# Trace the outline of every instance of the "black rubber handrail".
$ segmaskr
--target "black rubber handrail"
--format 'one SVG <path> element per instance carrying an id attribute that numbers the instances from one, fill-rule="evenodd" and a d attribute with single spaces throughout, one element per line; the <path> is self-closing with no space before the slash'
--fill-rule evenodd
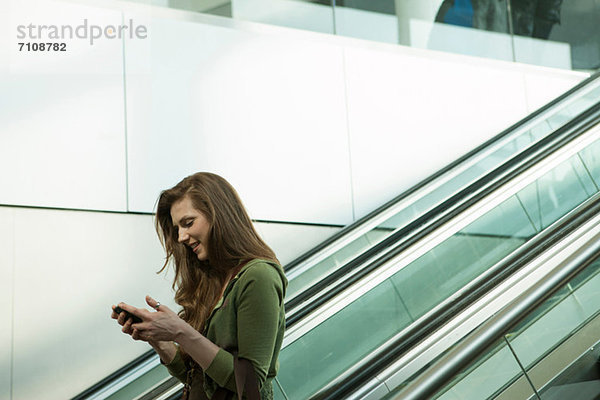
<path id="1" fill-rule="evenodd" d="M 535 119 L 589 84 L 600 77 L 600 70 L 548 103 L 512 125 L 503 131 L 444 167 L 412 187 L 356 221 L 348 225 L 318 245 L 286 264 L 285 271 L 289 272 L 297 266 L 326 248 L 361 225 L 374 218 L 400 201 L 411 195 L 471 158 L 475 156 L 527 123 Z"/>
<path id="2" fill-rule="evenodd" d="M 508 331 L 527 318 L 535 309 L 561 289 L 587 267 L 600 257 L 600 240 L 597 234 L 593 241 L 589 241 L 587 245 L 575 250 L 561 268 L 542 278 L 517 298 L 470 333 L 460 343 L 439 359 L 405 388 L 398 393 L 394 398 L 428 400 L 437 390 L 441 388 L 483 352 L 490 347 Z M 595 199 L 596 215 L 600 213 L 599 200 Z"/>
<path id="3" fill-rule="evenodd" d="M 286 320 L 287 327 L 291 326 L 304 317 L 374 270 L 385 264 L 400 253 L 436 229 L 527 169 L 582 134 L 590 127 L 596 124 L 600 108 L 600 103 L 597 103 L 534 145 L 524 150 L 495 169 L 405 226 L 327 277 L 306 290 L 301 299 L 293 299 L 286 303 L 286 308 L 302 307 Z M 303 299 L 319 294 L 319 297 L 306 304 L 302 304 Z M 380 255 L 376 260 L 365 266 L 366 261 Z M 393 246 L 393 250 L 385 252 L 384 250 Z M 332 285 L 333 281 L 340 284 Z"/>
<path id="4" fill-rule="evenodd" d="M 71 399 L 74 400 L 83 400 L 94 394 L 99 391 L 107 385 L 118 379 L 126 373 L 137 367 L 150 359 L 155 355 L 154 351 L 145 352 L 145 353 L 128 363 L 124 366 L 113 373 L 109 375 L 97 383 Z"/>
<path id="5" fill-rule="evenodd" d="M 333 399 L 340 398 L 356 390 L 420 342 L 426 337 L 444 325 L 461 310 L 472 304 L 528 263 L 537 257 L 548 248 L 559 242 L 566 236 L 592 217 L 600 213 L 600 196 L 596 195 L 592 201 L 588 201 L 567 218 L 562 220 L 557 224 L 537 235 L 497 265 L 491 276 L 479 279 L 459 296 L 447 304 L 437 313 L 417 322 L 404 331 L 402 335 L 376 357 L 374 362 L 366 363 L 365 367 L 355 374 L 349 375 L 345 380 L 311 398 L 315 399 Z"/>
<path id="6" fill-rule="evenodd" d="M 399 336 L 386 348 L 364 360 L 364 365 L 356 371 L 325 390 L 320 392 L 312 398 L 317 399 L 338 399 L 356 390 L 404 354 L 427 336 L 442 326 L 460 311 L 480 298 L 548 248 L 561 240 L 584 222 L 600 212 L 600 194 L 596 194 L 593 198 L 585 202 L 558 222 L 534 237 L 505 259 L 499 263 L 491 270 L 474 281 L 457 296 L 437 309 L 436 312 L 414 323 Z M 586 121 L 581 121 L 577 129 L 583 130 L 583 132 L 571 132 L 573 138 L 577 137 L 591 126 L 600 123 L 600 104 L 598 104 L 591 115 L 581 116 Z"/>

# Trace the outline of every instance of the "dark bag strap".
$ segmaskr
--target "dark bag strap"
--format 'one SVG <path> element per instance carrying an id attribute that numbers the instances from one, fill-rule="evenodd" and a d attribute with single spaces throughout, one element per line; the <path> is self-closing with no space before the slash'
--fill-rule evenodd
<path id="1" fill-rule="evenodd" d="M 237 358 L 237 354 L 234 359 L 234 371 L 238 396 L 238 400 L 242 400 L 242 395 L 245 390 L 248 400 L 260 400 L 260 395 L 257 377 L 252 363 L 249 360 Z"/>
<path id="2" fill-rule="evenodd" d="M 238 400 L 242 400 L 242 397 L 245 391 L 247 400 L 260 400 L 260 394 L 257 377 L 252 363 L 248 360 L 238 358 L 237 352 L 234 352 L 234 371 Z M 231 392 L 224 388 L 219 387 L 215 392 L 211 398 L 211 400 L 224 400 L 228 399 Z"/>

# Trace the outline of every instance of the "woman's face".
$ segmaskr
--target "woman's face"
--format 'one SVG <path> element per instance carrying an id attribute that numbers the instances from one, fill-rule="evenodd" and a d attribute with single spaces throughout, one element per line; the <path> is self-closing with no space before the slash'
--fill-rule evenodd
<path id="1" fill-rule="evenodd" d="M 193 206 L 192 201 L 187 197 L 184 198 L 174 203 L 171 208 L 171 215 L 173 226 L 178 230 L 178 242 L 190 247 L 197 256 L 199 260 L 206 260 L 208 257 L 208 235 L 210 228 L 209 223 L 204 215 Z"/>

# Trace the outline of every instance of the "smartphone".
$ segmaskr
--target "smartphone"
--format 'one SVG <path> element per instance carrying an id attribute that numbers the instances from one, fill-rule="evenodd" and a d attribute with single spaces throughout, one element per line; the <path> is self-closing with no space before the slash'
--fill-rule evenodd
<path id="1" fill-rule="evenodd" d="M 124 310 L 118 306 L 116 306 L 114 310 L 115 313 L 119 314 L 123 312 L 125 312 L 127 316 L 126 321 L 128 318 L 132 318 L 134 324 L 135 323 L 139 323 L 143 322 L 142 319 L 132 314 L 125 310 Z"/>

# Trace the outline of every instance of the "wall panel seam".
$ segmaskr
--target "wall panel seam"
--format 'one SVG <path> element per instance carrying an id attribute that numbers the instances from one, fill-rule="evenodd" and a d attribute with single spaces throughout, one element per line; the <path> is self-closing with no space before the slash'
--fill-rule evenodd
<path id="1" fill-rule="evenodd" d="M 344 100 L 345 110 L 346 128 L 347 148 L 349 171 L 350 198 L 352 217 L 352 222 L 356 221 L 355 200 L 353 174 L 352 151 L 350 131 L 350 114 L 349 110 L 348 87 L 348 79 L 346 65 L 346 52 L 344 47 L 341 48 L 342 54 L 342 74 L 344 85 Z"/>
<path id="2" fill-rule="evenodd" d="M 125 206 L 125 210 L 129 212 L 130 210 L 129 181 L 129 162 L 128 155 L 129 157 L 128 148 L 128 130 L 127 107 L 127 96 L 126 73 L 126 61 L 125 40 L 126 34 L 121 38 L 122 54 L 122 73 L 123 95 L 123 115 L 124 151 L 125 175 L 125 198 L 126 202 Z M 125 13 L 121 11 L 122 25 L 125 25 Z"/>
<path id="3" fill-rule="evenodd" d="M 10 360 L 9 383 L 9 398 L 12 400 L 14 396 L 13 394 L 14 386 L 14 358 L 15 319 L 15 309 L 16 287 L 16 222 L 15 224 L 16 216 L 16 211 L 12 209 L 11 216 L 12 250 L 11 284 L 11 304 L 10 349 Z"/>

